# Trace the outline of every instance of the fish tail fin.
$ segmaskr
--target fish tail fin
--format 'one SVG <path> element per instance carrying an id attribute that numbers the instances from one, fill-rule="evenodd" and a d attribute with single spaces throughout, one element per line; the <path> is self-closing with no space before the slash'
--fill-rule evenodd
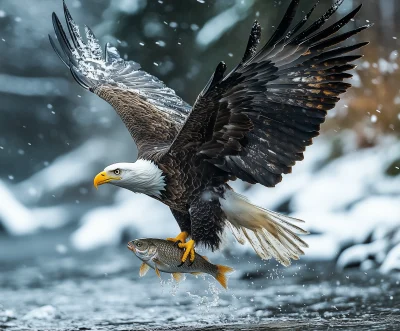
<path id="1" fill-rule="evenodd" d="M 291 259 L 298 260 L 300 255 L 304 254 L 302 248 L 309 246 L 297 235 L 305 234 L 309 233 L 295 224 L 303 221 L 259 207 L 253 204 L 245 197 L 231 190 L 225 192 L 224 198 L 220 200 L 221 206 L 226 216 L 228 225 L 239 243 L 244 244 L 248 240 L 257 254 L 263 259 L 269 259 L 273 257 L 284 266 L 291 265 Z"/>
<path id="2" fill-rule="evenodd" d="M 227 289 L 228 274 L 234 272 L 234 269 L 230 267 L 222 265 L 216 265 L 217 267 L 217 271 L 215 276 L 214 276 L 217 281 L 226 289 Z"/>

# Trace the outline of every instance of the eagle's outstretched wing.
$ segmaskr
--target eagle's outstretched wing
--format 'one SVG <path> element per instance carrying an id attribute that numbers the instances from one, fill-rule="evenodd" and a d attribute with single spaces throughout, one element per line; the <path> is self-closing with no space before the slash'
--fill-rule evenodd
<path id="1" fill-rule="evenodd" d="M 331 47 L 346 40 L 369 26 L 365 26 L 340 34 L 334 34 L 355 17 L 361 6 L 325 29 L 320 28 L 344 1 L 339 0 L 320 18 L 309 26 L 303 29 L 316 5 L 310 11 L 297 25 L 290 29 L 300 0 L 292 0 L 283 19 L 270 39 L 257 53 L 256 49 L 260 38 L 260 25 L 255 21 L 245 54 L 241 62 L 231 73 L 224 77 L 225 64 L 221 62 L 205 88 L 199 96 L 185 124 L 171 146 L 170 152 L 178 151 L 186 148 L 196 148 L 197 152 L 203 154 L 208 161 L 233 176 L 252 183 L 259 183 L 271 187 L 280 182 L 283 174 L 289 173 L 295 162 L 303 159 L 303 153 L 305 149 L 319 133 L 320 125 L 324 121 L 328 110 L 333 108 L 339 99 L 339 95 L 347 90 L 351 85 L 343 81 L 353 76 L 346 72 L 355 67 L 352 62 L 362 56 L 344 54 L 358 49 L 368 43 L 360 43 L 347 46 Z"/>
<path id="2" fill-rule="evenodd" d="M 70 70 L 76 81 L 83 87 L 95 93 L 111 104 L 122 119 L 138 146 L 139 157 L 152 159 L 167 146 L 171 143 L 185 120 L 187 115 L 190 111 L 191 107 L 175 94 L 173 90 L 167 87 L 160 80 L 140 69 L 140 65 L 132 61 L 126 61 L 121 58 L 116 48 L 106 45 L 104 52 L 90 28 L 85 26 L 86 41 L 82 38 L 79 28 L 74 22 L 64 2 L 64 12 L 70 38 L 68 38 L 57 15 L 53 13 L 53 25 L 60 49 L 56 45 L 53 39 L 49 36 L 51 45 L 62 61 Z"/>

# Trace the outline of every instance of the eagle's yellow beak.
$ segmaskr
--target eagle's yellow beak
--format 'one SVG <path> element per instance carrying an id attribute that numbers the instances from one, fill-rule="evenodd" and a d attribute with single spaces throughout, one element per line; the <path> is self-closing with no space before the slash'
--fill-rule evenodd
<path id="1" fill-rule="evenodd" d="M 119 180 L 122 178 L 120 177 L 112 177 L 108 175 L 105 171 L 103 171 L 101 172 L 95 176 L 94 181 L 94 185 L 97 190 L 98 188 L 98 186 L 109 182 L 113 180 Z"/>

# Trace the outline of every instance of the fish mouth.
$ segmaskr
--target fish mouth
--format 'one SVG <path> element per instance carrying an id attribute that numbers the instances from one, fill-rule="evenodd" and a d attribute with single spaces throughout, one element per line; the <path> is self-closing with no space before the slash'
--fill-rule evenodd
<path id="1" fill-rule="evenodd" d="M 136 250 L 132 242 L 128 242 L 127 247 L 128 249 L 135 253 L 136 251 Z"/>

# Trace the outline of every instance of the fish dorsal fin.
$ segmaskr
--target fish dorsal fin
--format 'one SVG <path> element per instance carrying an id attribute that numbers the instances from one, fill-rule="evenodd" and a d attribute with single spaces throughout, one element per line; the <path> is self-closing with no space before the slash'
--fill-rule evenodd
<path id="1" fill-rule="evenodd" d="M 203 273 L 201 272 L 191 272 L 191 274 L 197 276 L 197 275 L 201 275 Z"/>
<path id="2" fill-rule="evenodd" d="M 142 277 L 146 275 L 146 274 L 150 268 L 147 264 L 143 262 L 140 267 L 139 272 L 139 276 Z"/>
<path id="3" fill-rule="evenodd" d="M 182 273 L 172 273 L 172 275 L 174 279 L 176 282 L 180 282 L 182 278 Z"/>

